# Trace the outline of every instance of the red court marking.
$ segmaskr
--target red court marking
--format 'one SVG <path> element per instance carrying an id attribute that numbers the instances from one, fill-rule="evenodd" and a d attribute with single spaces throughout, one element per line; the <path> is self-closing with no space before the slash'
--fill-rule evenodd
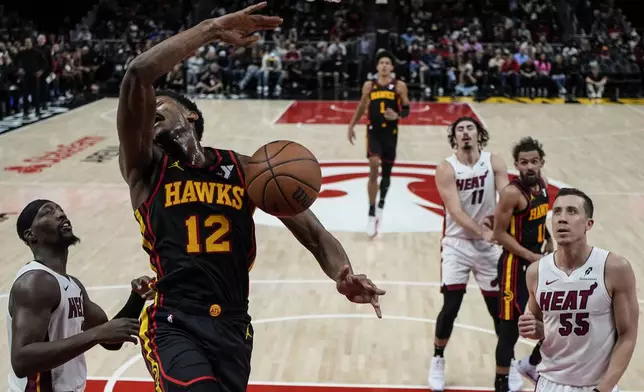
<path id="1" fill-rule="evenodd" d="M 359 102 L 347 101 L 295 101 L 289 107 L 275 123 L 282 124 L 341 124 L 345 125 L 349 123 Z M 469 116 L 479 119 L 467 103 L 427 103 L 411 102 L 410 107 L 410 115 L 399 123 L 410 125 L 447 126 L 462 116 Z M 366 114 L 361 120 L 360 124 L 366 124 Z"/>
<path id="2" fill-rule="evenodd" d="M 276 385 L 249 385 L 248 392 L 281 392 L 285 390 L 289 392 L 399 392 L 412 391 L 416 392 L 422 390 L 417 388 L 387 388 L 365 387 L 352 387 L 348 386 L 344 387 L 314 386 Z M 154 392 L 154 387 L 152 382 L 136 381 L 118 381 L 113 390 L 115 392 Z M 88 380 L 85 392 L 103 392 L 107 381 L 103 380 Z M 447 388 L 446 391 L 457 392 L 481 392 L 481 390 L 471 390 L 451 389 Z"/>

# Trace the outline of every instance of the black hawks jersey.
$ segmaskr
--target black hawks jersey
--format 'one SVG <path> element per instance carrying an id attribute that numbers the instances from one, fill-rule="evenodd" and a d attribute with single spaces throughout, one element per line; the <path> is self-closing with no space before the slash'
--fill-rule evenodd
<path id="1" fill-rule="evenodd" d="M 521 211 L 515 211 L 510 221 L 508 231 L 517 241 L 520 245 L 534 253 L 541 253 L 542 246 L 545 240 L 546 224 L 547 215 L 549 210 L 549 199 L 546 186 L 543 181 L 539 178 L 539 190 L 537 191 L 523 185 L 519 179 L 515 178 L 509 183 L 520 189 L 524 196 L 528 202 L 527 207 Z"/>
<path id="2" fill-rule="evenodd" d="M 134 212 L 143 236 L 143 247 L 150 256 L 151 265 L 157 276 L 156 290 L 165 297 L 204 303 L 236 304 L 246 304 L 249 292 L 249 272 L 252 267 L 256 250 L 253 215 L 254 207 L 248 198 L 242 168 L 234 151 L 209 149 L 217 158 L 215 164 L 202 168 L 195 167 L 164 154 L 152 193 L 148 200 Z"/>
<path id="3" fill-rule="evenodd" d="M 379 85 L 375 79 L 372 83 L 372 87 L 369 96 L 370 100 L 368 108 L 368 117 L 370 129 L 377 132 L 379 130 L 384 128 L 387 129 L 396 130 L 398 121 L 396 120 L 392 121 L 388 120 L 383 116 L 387 108 L 392 108 L 395 112 L 400 113 L 400 97 L 396 90 L 396 80 L 392 79 L 391 83 L 384 86 Z"/>

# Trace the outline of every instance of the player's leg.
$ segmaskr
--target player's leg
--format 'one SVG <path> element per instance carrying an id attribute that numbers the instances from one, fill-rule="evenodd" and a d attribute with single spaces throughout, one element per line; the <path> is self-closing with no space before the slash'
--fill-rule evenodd
<path id="1" fill-rule="evenodd" d="M 190 319 L 181 312 L 152 305 L 142 312 L 141 321 L 140 340 L 143 354 L 146 364 L 155 384 L 155 390 L 160 390 L 166 392 L 184 391 L 199 392 L 213 391 L 218 392 L 223 391 L 213 372 L 212 366 L 203 350 L 202 344 L 193 337 L 184 327 Z"/>
<path id="2" fill-rule="evenodd" d="M 397 141 L 397 128 L 395 128 L 387 141 L 383 140 L 383 146 L 381 168 L 381 176 L 379 188 L 379 200 L 376 215 L 379 219 L 382 217 L 382 211 L 384 207 L 386 196 L 390 186 L 392 170 L 396 159 Z"/>
<path id="3" fill-rule="evenodd" d="M 229 320 L 213 320 L 207 334 L 205 332 L 202 340 L 205 344 L 216 376 L 226 391 L 235 392 L 246 392 L 251 370 L 251 360 L 254 331 L 249 318 L 245 318 Z"/>
<path id="4" fill-rule="evenodd" d="M 435 391 L 443 391 L 445 384 L 445 363 L 444 352 L 452 332 L 465 293 L 471 267 L 467 257 L 469 241 L 443 237 L 441 255 L 441 292 L 443 296 L 443 304 L 436 321 L 434 345 L 434 355 L 431 361 L 428 382 L 431 389 Z"/>
<path id="5" fill-rule="evenodd" d="M 514 360 L 514 348 L 519 336 L 518 329 L 518 318 L 527 303 L 527 287 L 525 279 L 525 269 L 527 269 L 527 263 L 504 251 L 501 256 L 498 267 L 500 284 L 498 337 L 496 351 L 496 367 L 495 392 L 517 391 L 521 389 L 523 382 Z"/>
<path id="6" fill-rule="evenodd" d="M 482 243 L 478 246 L 481 250 L 480 256 L 474 264 L 472 269 L 474 277 L 484 298 L 488 312 L 492 318 L 494 328 L 498 338 L 499 304 L 499 293 L 498 264 L 502 249 L 495 245 L 486 243 Z"/>
<path id="7" fill-rule="evenodd" d="M 368 194 L 369 205 L 367 233 L 372 238 L 377 235 L 378 224 L 376 216 L 376 201 L 378 190 L 378 181 L 379 171 L 383 148 L 383 146 L 376 133 L 372 131 L 367 126 L 367 157 L 369 161 Z"/>

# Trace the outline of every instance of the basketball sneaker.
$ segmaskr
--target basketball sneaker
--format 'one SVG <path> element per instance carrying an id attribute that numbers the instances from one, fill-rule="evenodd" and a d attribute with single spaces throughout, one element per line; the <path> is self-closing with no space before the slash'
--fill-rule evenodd
<path id="1" fill-rule="evenodd" d="M 369 216 L 368 219 L 367 232 L 368 236 L 372 239 L 376 237 L 378 233 L 378 218 L 375 216 Z"/>
<path id="2" fill-rule="evenodd" d="M 512 360 L 509 373 L 508 380 L 508 384 L 510 392 L 516 392 L 520 391 L 523 385 L 523 381 L 520 373 L 518 367 L 516 360 Z"/>
<path id="3" fill-rule="evenodd" d="M 445 386 L 445 357 L 434 356 L 431 361 L 430 371 L 428 379 L 428 383 L 431 390 L 435 392 L 438 391 L 443 391 Z"/>
<path id="4" fill-rule="evenodd" d="M 536 385 L 538 377 L 538 373 L 535 366 L 529 363 L 529 357 L 526 357 L 518 362 L 516 365 L 518 372 L 524 377 L 532 381 Z"/>

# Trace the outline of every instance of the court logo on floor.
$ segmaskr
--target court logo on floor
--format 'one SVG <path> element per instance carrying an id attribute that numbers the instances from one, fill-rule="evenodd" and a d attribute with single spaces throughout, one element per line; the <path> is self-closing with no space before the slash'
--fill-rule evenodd
<path id="1" fill-rule="evenodd" d="M 381 228 L 381 232 L 442 232 L 444 214 L 439 194 L 435 184 L 435 176 L 436 164 L 417 162 L 397 162 L 393 170 L 390 188 L 387 196 Z M 320 195 L 311 208 L 329 231 L 362 232 L 366 229 L 368 208 L 367 198 L 368 165 L 366 161 L 320 161 L 323 177 Z M 284 227 L 278 219 L 258 210 L 255 214 L 255 224 Z M 552 203 L 559 189 L 565 185 L 550 178 L 549 195 Z"/>

